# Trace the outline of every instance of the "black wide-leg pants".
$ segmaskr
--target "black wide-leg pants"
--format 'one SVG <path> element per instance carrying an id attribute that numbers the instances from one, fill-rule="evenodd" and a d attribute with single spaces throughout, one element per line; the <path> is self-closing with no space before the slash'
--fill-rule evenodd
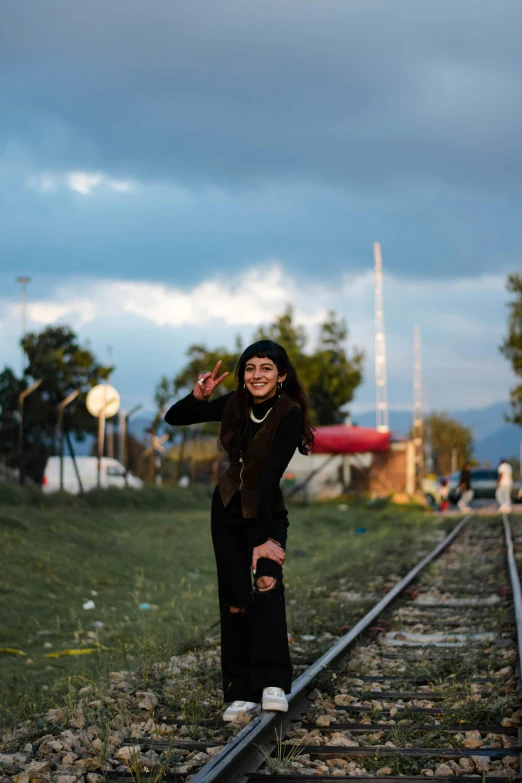
<path id="1" fill-rule="evenodd" d="M 217 568 L 219 600 L 221 612 L 221 652 L 224 698 L 225 702 L 237 700 L 260 702 L 264 687 L 280 687 L 287 693 L 291 691 L 292 671 L 288 641 L 282 566 L 266 558 L 259 559 L 255 576 L 251 572 L 253 521 L 241 519 L 238 503 L 232 503 L 225 509 L 216 489 L 212 504 L 211 527 Z M 288 521 L 286 511 L 272 516 L 270 536 L 286 548 Z M 255 579 L 263 576 L 275 577 L 276 584 L 272 591 L 258 592 L 255 588 Z M 241 612 L 231 613 L 230 607 L 240 608 Z"/>

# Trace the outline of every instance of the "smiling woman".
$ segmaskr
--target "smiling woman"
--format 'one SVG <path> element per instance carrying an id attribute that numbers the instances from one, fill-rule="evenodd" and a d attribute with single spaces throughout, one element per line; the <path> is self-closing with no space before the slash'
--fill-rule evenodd
<path id="1" fill-rule="evenodd" d="M 200 375 L 191 394 L 177 403 L 167 412 L 165 419 L 169 424 L 183 425 L 207 421 L 221 421 L 220 441 L 228 456 L 229 466 L 221 476 L 213 496 L 211 520 L 221 609 L 221 646 L 224 700 L 233 702 L 224 713 L 224 721 L 235 721 L 262 701 L 262 709 L 286 711 L 288 706 L 285 694 L 291 691 L 292 671 L 288 646 L 282 569 L 285 559 L 288 517 L 279 485 L 282 475 L 297 447 L 305 455 L 313 445 L 313 436 L 307 421 L 308 400 L 295 371 L 283 347 L 269 340 L 264 340 L 253 344 L 243 352 L 236 369 L 237 390 L 209 401 L 211 395 L 229 373 L 219 375 L 221 362 L 217 363 L 214 370 Z"/>
<path id="2" fill-rule="evenodd" d="M 259 404 L 273 397 L 276 392 L 276 388 L 282 389 L 283 385 L 287 378 L 287 372 L 280 374 L 276 364 L 268 358 L 261 359 L 254 357 L 245 364 L 244 379 L 244 386 L 252 395 L 254 404 Z M 250 416 L 254 422 L 261 423 L 261 421 L 256 420 L 251 409 Z M 268 411 L 264 418 L 268 415 Z"/>

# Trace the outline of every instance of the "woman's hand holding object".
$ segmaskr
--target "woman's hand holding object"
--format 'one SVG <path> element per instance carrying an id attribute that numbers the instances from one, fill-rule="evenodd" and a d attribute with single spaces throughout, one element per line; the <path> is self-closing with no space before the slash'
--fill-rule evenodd
<path id="1" fill-rule="evenodd" d="M 219 384 L 229 375 L 228 371 L 217 377 L 216 377 L 222 361 L 218 361 L 213 371 L 202 374 L 200 374 L 194 388 L 193 394 L 195 398 L 204 401 L 208 399 Z"/>
<path id="2" fill-rule="evenodd" d="M 257 566 L 257 563 L 260 558 L 266 558 L 274 561 L 283 567 L 285 560 L 285 552 L 280 545 L 270 540 L 268 540 L 263 544 L 254 548 L 253 550 L 252 563 L 252 568 L 255 574 Z"/>

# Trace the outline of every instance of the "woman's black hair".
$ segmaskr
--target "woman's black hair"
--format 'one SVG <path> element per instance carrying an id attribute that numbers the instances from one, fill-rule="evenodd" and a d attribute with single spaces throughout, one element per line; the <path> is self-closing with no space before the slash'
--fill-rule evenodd
<path id="1" fill-rule="evenodd" d="M 299 405 L 304 415 L 304 425 L 298 450 L 306 456 L 313 446 L 314 440 L 313 432 L 309 422 L 309 403 L 308 396 L 299 379 L 296 371 L 285 349 L 279 344 L 271 340 L 260 340 L 247 347 L 240 357 L 236 368 L 235 375 L 238 385 L 235 394 L 235 407 L 238 425 L 235 430 L 237 434 L 237 442 L 233 444 L 240 449 L 240 444 L 249 420 L 249 414 L 252 398 L 250 394 L 244 387 L 244 378 L 246 365 L 253 358 L 266 358 L 272 361 L 276 366 L 280 376 L 286 373 L 287 377 L 283 383 L 282 392 Z"/>

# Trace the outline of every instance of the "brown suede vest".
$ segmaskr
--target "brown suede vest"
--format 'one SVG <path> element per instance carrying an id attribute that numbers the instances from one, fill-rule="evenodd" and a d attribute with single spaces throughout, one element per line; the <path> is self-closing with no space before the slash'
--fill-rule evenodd
<path id="1" fill-rule="evenodd" d="M 230 465 L 221 475 L 218 482 L 219 491 L 225 508 L 235 493 L 241 489 L 242 517 L 247 518 L 256 518 L 258 510 L 261 478 L 265 462 L 268 459 L 273 442 L 282 419 L 292 407 L 298 407 L 297 403 L 283 393 L 272 408 L 267 418 L 247 445 L 245 452 L 228 453 Z M 221 422 L 220 441 L 228 440 L 227 436 L 237 425 L 232 414 L 232 406 L 236 403 L 233 396 L 226 405 Z M 284 510 L 284 500 L 281 489 L 277 487 L 272 510 L 276 512 Z"/>

